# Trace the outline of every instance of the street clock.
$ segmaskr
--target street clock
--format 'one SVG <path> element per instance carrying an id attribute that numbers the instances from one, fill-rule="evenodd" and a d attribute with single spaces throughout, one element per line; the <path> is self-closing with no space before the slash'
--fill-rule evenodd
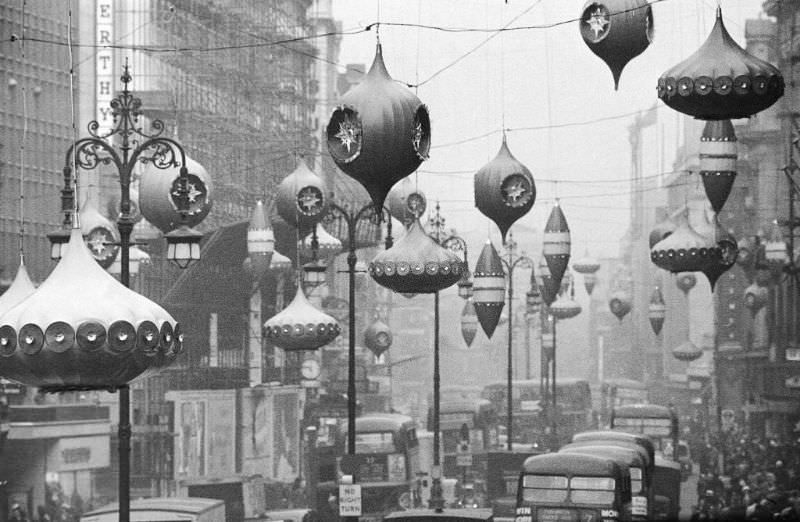
<path id="1" fill-rule="evenodd" d="M 320 366 L 318 362 L 314 359 L 307 359 L 302 363 L 301 370 L 302 377 L 308 380 L 316 380 L 320 373 Z"/>

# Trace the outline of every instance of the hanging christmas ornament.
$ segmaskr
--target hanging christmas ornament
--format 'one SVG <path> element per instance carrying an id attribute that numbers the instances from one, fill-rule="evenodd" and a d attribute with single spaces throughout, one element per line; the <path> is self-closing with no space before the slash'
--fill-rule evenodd
<path id="1" fill-rule="evenodd" d="M 696 276 L 692 273 L 682 273 L 677 276 L 676 281 L 676 285 L 684 294 L 688 296 L 689 292 L 695 287 L 697 281 Z"/>
<path id="2" fill-rule="evenodd" d="M 473 301 L 469 298 L 466 302 L 461 315 L 461 332 L 464 340 L 469 348 L 473 342 L 477 332 L 478 324 L 478 319 Z"/>
<path id="3" fill-rule="evenodd" d="M 391 216 L 399 221 L 407 228 L 417 219 L 423 215 L 426 209 L 427 201 L 424 194 L 409 177 L 406 177 L 392 187 L 387 196 L 387 207 Z"/>
<path id="4" fill-rule="evenodd" d="M 505 293 L 506 289 L 505 278 L 505 272 L 502 261 L 492 243 L 488 240 L 483 248 L 473 271 L 473 301 L 478 320 L 487 337 L 491 338 L 499 322 L 505 302 Z"/>
<path id="5" fill-rule="evenodd" d="M 672 353 L 675 358 L 680 361 L 687 362 L 695 361 L 701 357 L 703 353 L 702 349 L 699 348 L 690 341 L 688 340 L 672 350 Z"/>
<path id="6" fill-rule="evenodd" d="M 592 295 L 592 293 L 597 281 L 597 274 L 593 273 L 587 273 L 583 275 L 584 288 L 585 287 L 587 294 Z"/>
<path id="7" fill-rule="evenodd" d="M 617 290 L 613 292 L 609 301 L 609 307 L 612 313 L 621 321 L 630 311 L 632 307 L 631 297 L 628 292 L 621 290 Z"/>
<path id="8" fill-rule="evenodd" d="M 605 0 L 600 2 L 590 0 L 584 7 L 580 20 L 580 32 L 584 41 L 591 50 L 607 64 L 613 75 L 615 91 L 618 87 L 621 72 L 628 62 L 643 52 L 653 40 L 653 17 L 651 7 L 646 0 Z"/>
<path id="9" fill-rule="evenodd" d="M 119 239 L 116 226 L 107 218 L 100 213 L 91 201 L 87 201 L 80 211 L 80 217 L 81 231 L 84 237 L 84 240 L 92 256 L 102 268 L 109 268 L 117 257 L 119 252 Z"/>
<path id="10" fill-rule="evenodd" d="M 558 202 L 557 201 L 551 212 L 544 230 L 543 245 L 543 255 L 549 269 L 552 278 L 556 287 L 560 287 L 562 279 L 567 267 L 569 261 L 571 248 L 571 239 L 569 227 L 565 217 Z"/>
<path id="11" fill-rule="evenodd" d="M 744 296 L 744 303 L 753 316 L 767 304 L 769 297 L 769 291 L 766 286 L 762 286 L 756 283 L 753 283 L 745 289 Z"/>
<path id="12" fill-rule="evenodd" d="M 715 229 L 716 246 L 720 249 L 720 257 L 717 262 L 706 265 L 702 271 L 709 281 L 712 291 L 714 290 L 715 284 L 719 277 L 734 265 L 738 256 L 738 244 L 735 238 L 717 222 Z"/>
<path id="13" fill-rule="evenodd" d="M 410 299 L 414 298 L 414 297 L 418 294 L 414 293 L 403 292 L 403 293 L 399 294 L 408 299 Z"/>
<path id="14" fill-rule="evenodd" d="M 729 196 L 737 173 L 736 169 L 737 153 L 736 136 L 731 120 L 713 120 L 706 122 L 701 138 L 699 150 L 700 174 L 706 194 L 715 213 L 719 213 L 723 207 Z"/>
<path id="15" fill-rule="evenodd" d="M 769 237 L 764 246 L 764 257 L 767 265 L 771 268 L 777 267 L 779 270 L 789 262 L 789 248 L 780 227 L 777 222 L 773 222 L 771 228 Z"/>
<path id="16" fill-rule="evenodd" d="M 666 307 L 661 290 L 657 285 L 652 292 L 648 308 L 648 317 L 653 331 L 655 335 L 659 335 L 662 329 L 665 319 L 666 311 Z"/>
<path id="17" fill-rule="evenodd" d="M 512 155 L 507 146 L 505 134 L 499 151 L 495 158 L 480 169 L 474 176 L 474 198 L 476 207 L 499 227 L 504 244 L 509 227 L 530 210 L 535 202 L 536 190 L 532 175 L 528 169 Z"/>
<path id="18" fill-rule="evenodd" d="M 550 314 L 557 319 L 567 319 L 572 318 L 580 314 L 582 308 L 574 299 L 574 290 L 572 287 L 569 292 L 563 292 L 549 307 Z"/>
<path id="19" fill-rule="evenodd" d="M 672 220 L 666 217 L 666 219 L 656 224 L 650 233 L 649 238 L 649 246 L 651 249 L 659 242 L 674 232 L 678 225 Z"/>
<path id="20" fill-rule="evenodd" d="M 691 56 L 662 74 L 658 81 L 657 89 L 658 97 L 676 111 L 704 120 L 723 120 L 749 117 L 773 105 L 784 94 L 784 80 L 779 70 L 770 64 L 750 54 L 739 46 L 729 34 L 724 26 L 720 7 L 718 7 L 715 25 L 704 44 Z"/>
<path id="21" fill-rule="evenodd" d="M 697 233 L 688 222 L 686 215 L 682 214 L 674 232 L 651 248 L 651 261 L 657 266 L 665 270 L 675 273 L 684 272 L 701 271 L 709 265 L 719 263 L 721 258 L 721 253 L 720 249 L 713 240 Z"/>
<path id="22" fill-rule="evenodd" d="M 286 272 L 290 272 L 293 267 L 292 261 L 286 256 L 285 256 L 276 250 L 273 253 L 269 266 L 270 270 L 276 273 Z"/>
<path id="23" fill-rule="evenodd" d="M 297 166 L 294 171 L 284 178 L 278 186 L 275 200 L 278 213 L 284 221 L 293 227 L 300 229 L 302 234 L 311 229 L 327 214 L 329 203 L 326 193 L 324 181 L 317 175 L 309 169 L 304 159 L 298 159 Z"/>
<path id="24" fill-rule="evenodd" d="M 147 163 L 142 170 L 139 183 L 139 205 L 142 216 L 165 234 L 185 223 L 189 227 L 193 227 L 202 222 L 212 208 L 212 189 L 211 178 L 207 172 L 199 163 L 187 157 L 186 162 L 188 173 L 188 190 L 183 197 L 181 187 L 180 168 L 176 167 L 160 169 L 151 162 Z M 181 197 L 187 198 L 186 204 L 188 211 L 185 220 L 179 210 Z"/>
<path id="25" fill-rule="evenodd" d="M 588 250 L 583 257 L 578 259 L 572 263 L 572 269 L 579 273 L 584 274 L 593 274 L 597 272 L 600 268 L 600 264 L 596 258 L 589 256 Z"/>
<path id="26" fill-rule="evenodd" d="M 427 107 L 407 88 L 390 77 L 383 61 L 381 44 L 378 44 L 372 66 L 362 81 L 343 96 L 339 105 L 334 111 L 327 126 L 327 142 L 329 152 L 338 167 L 365 187 L 375 205 L 381 208 L 391 187 L 417 169 L 421 162 L 427 159 L 430 147 L 430 122 Z"/>
<path id="27" fill-rule="evenodd" d="M 265 337 L 272 343 L 286 351 L 315 350 L 327 344 L 337 337 L 341 330 L 339 323 L 331 316 L 315 308 L 307 299 L 301 285 L 298 285 L 295 297 L 289 305 L 277 314 L 266 321 L 263 328 Z"/>
<path id="28" fill-rule="evenodd" d="M 545 258 L 543 256 L 540 261 L 538 269 L 535 276 L 542 300 L 548 306 L 554 302 L 557 297 L 559 290 L 559 286 L 555 281 L 550 272 L 550 270 Z"/>
<path id="29" fill-rule="evenodd" d="M 378 253 L 369 266 L 368 271 L 371 277 L 379 284 L 396 292 L 403 293 L 431 293 L 442 290 L 454 284 L 460 279 L 466 265 L 451 251 L 442 247 L 425 234 L 418 220 L 410 226 L 406 234 L 390 248 Z"/>
<path id="30" fill-rule="evenodd" d="M 24 263 L 24 258 L 20 254 L 20 264 L 18 270 L 12 283 L 0 297 L 0 317 L 9 310 L 21 302 L 35 291 L 36 288 L 30 278 Z"/>
<path id="31" fill-rule="evenodd" d="M 51 391 L 109 389 L 125 385 L 133 379 L 172 362 L 183 349 L 183 337 L 175 320 L 160 306 L 122 285 L 95 262 L 83 241 L 80 230 L 73 227 L 66 252 L 49 276 L 34 292 L 0 317 L 0 376 Z M 68 303 L 70 306 L 54 306 L 54 303 Z"/>
<path id="32" fill-rule="evenodd" d="M 314 227 L 314 231 L 308 234 L 305 238 L 298 242 L 298 248 L 300 256 L 305 259 L 320 259 L 327 260 L 331 259 L 337 255 L 342 251 L 342 242 L 337 238 L 328 233 L 321 223 L 317 223 Z"/>
<path id="33" fill-rule="evenodd" d="M 246 271 L 256 280 L 260 280 L 270 268 L 270 264 L 274 253 L 275 237 L 262 201 L 258 200 L 253 210 L 247 232 L 247 247 L 248 255 L 246 259 L 250 261 L 244 265 Z"/>
<path id="34" fill-rule="evenodd" d="M 388 325 L 379 319 L 377 317 L 368 327 L 364 333 L 364 344 L 376 357 L 380 357 L 385 351 L 389 349 L 393 341 L 393 337 Z"/>

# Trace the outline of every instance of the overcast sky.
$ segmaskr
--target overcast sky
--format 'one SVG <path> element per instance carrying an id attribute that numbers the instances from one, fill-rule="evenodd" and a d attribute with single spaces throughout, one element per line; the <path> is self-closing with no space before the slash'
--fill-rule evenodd
<path id="1" fill-rule="evenodd" d="M 664 161 L 666 171 L 671 169 L 678 115 L 656 98 L 656 79 L 668 68 L 692 54 L 705 39 L 713 24 L 717 2 L 709 0 L 664 0 L 653 4 L 655 34 L 653 44 L 626 66 L 616 92 L 608 66 L 585 46 L 574 21 L 548 29 L 510 30 L 496 36 L 451 67 L 444 69 L 495 33 L 451 33 L 413 27 L 382 26 L 380 36 L 388 72 L 396 79 L 418 85 L 418 97 L 429 106 L 432 124 L 432 157 L 413 175 L 430 200 L 439 199 L 449 223 L 463 230 L 491 230 L 496 238 L 496 227 L 473 206 L 473 173 L 495 156 L 501 142 L 501 129 L 506 127 L 510 151 L 532 171 L 539 192 L 533 210 L 519 222 L 535 229 L 543 229 L 555 196 L 559 196 L 573 234 L 573 255 L 582 255 L 586 247 L 595 256 L 615 256 L 628 223 L 630 152 L 627 129 L 634 116 L 622 116 L 658 105 L 657 113 L 670 154 Z M 346 30 L 365 26 L 378 20 L 454 28 L 493 28 L 526 26 L 568 21 L 579 17 L 585 2 L 568 0 L 411 0 L 334 0 L 334 15 Z M 744 46 L 744 20 L 758 17 L 762 6 L 759 0 L 723 0 L 722 9 L 727 28 L 740 45 Z M 375 51 L 375 31 L 343 37 L 339 63 L 371 63 Z M 583 125 L 568 125 L 604 119 Z M 646 177 L 659 172 L 645 172 Z"/>

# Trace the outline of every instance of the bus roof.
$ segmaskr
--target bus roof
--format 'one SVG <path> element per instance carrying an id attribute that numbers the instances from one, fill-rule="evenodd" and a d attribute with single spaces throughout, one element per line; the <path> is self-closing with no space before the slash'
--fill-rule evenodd
<path id="1" fill-rule="evenodd" d="M 205 512 L 218 506 L 225 503 L 223 500 L 217 499 L 194 497 L 158 497 L 154 498 L 134 499 L 130 501 L 130 511 L 163 511 L 192 514 L 199 514 Z M 120 509 L 118 503 L 112 503 L 83 514 L 83 516 L 91 516 L 117 512 Z"/>
<path id="2" fill-rule="evenodd" d="M 571 442 L 604 441 L 616 441 L 632 443 L 644 447 L 650 459 L 650 463 L 654 462 L 655 454 L 655 447 L 653 443 L 647 436 L 630 433 L 622 431 L 612 430 L 597 430 L 577 433 L 573 437 Z"/>
<path id="3" fill-rule="evenodd" d="M 613 413 L 615 417 L 628 417 L 651 418 L 671 418 L 677 414 L 667 406 L 652 404 L 634 404 L 630 405 L 615 406 Z"/>
<path id="4" fill-rule="evenodd" d="M 631 467 L 646 467 L 645 461 L 646 457 L 632 446 L 617 446 L 609 444 L 604 444 L 598 441 L 596 444 L 582 443 L 574 443 L 568 444 L 561 448 L 558 452 L 571 453 L 576 453 L 603 456 L 608 456 Z"/>
<path id="5" fill-rule="evenodd" d="M 618 476 L 628 472 L 628 466 L 620 463 L 611 458 L 577 453 L 549 453 L 541 455 L 532 456 L 525 460 L 523 467 L 523 472 L 533 474 L 593 476 Z"/>

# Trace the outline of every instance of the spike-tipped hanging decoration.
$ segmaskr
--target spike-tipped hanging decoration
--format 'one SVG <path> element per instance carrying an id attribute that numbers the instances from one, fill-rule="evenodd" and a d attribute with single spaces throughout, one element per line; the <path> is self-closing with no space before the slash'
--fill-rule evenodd
<path id="1" fill-rule="evenodd" d="M 713 240 L 697 233 L 688 222 L 683 214 L 674 232 L 651 248 L 651 260 L 656 266 L 674 273 L 684 272 L 701 271 L 709 265 L 719 263 L 721 258 L 721 250 Z"/>
<path id="2" fill-rule="evenodd" d="M 310 230 L 326 215 L 329 204 L 329 199 L 326 193 L 325 183 L 318 175 L 311 171 L 303 159 L 298 159 L 296 169 L 283 179 L 277 188 L 276 201 L 277 212 L 285 222 L 294 227 L 299 229 L 304 233 Z"/>
<path id="3" fill-rule="evenodd" d="M 784 94 L 784 80 L 779 70 L 772 65 L 750 54 L 739 46 L 729 34 L 723 24 L 721 10 L 718 6 L 715 24 L 704 44 L 691 56 L 668 70 L 658 79 L 657 90 L 658 97 L 674 110 L 704 120 L 723 120 L 749 117 L 773 105 Z"/>
<path id="4" fill-rule="evenodd" d="M 562 279 L 566 270 L 570 258 L 571 246 L 571 239 L 569 226 L 558 202 L 556 202 L 551 212 L 544 230 L 543 239 L 543 255 L 549 269 L 550 274 L 556 287 L 560 287 Z"/>
<path id="5" fill-rule="evenodd" d="M 184 348 L 180 325 L 160 306 L 122 285 L 95 262 L 84 244 L 80 231 L 73 227 L 66 253 L 48 277 L 36 291 L 0 317 L 0 376 L 51 391 L 83 390 L 116 388 L 151 370 L 171 363 Z M 53 306 L 53 303 L 69 303 L 69 306 Z"/>
<path id="6" fill-rule="evenodd" d="M 277 346 L 287 351 L 315 350 L 329 343 L 339 335 L 341 328 L 336 319 L 314 307 L 307 299 L 301 285 L 298 285 L 295 297 L 289 305 L 277 314 L 266 321 L 263 328 L 265 337 Z"/>
<path id="7" fill-rule="evenodd" d="M 142 217 L 166 234 L 184 224 L 191 228 L 202 222 L 212 208 L 212 187 L 211 178 L 205 168 L 187 156 L 186 165 L 188 171 L 187 182 L 188 191 L 184 192 L 181 187 L 180 167 L 172 166 L 162 170 L 149 161 L 142 170 L 139 185 L 139 205 Z M 184 218 L 180 209 L 184 204 L 188 211 Z M 182 202 L 178 199 L 186 197 L 188 201 Z"/>
<path id="8" fill-rule="evenodd" d="M 85 242 L 92 256 L 102 268 L 109 268 L 112 264 L 119 254 L 119 239 L 116 226 L 107 218 L 101 214 L 95 206 L 88 200 L 84 205 L 80 212 L 80 219 L 81 231 L 84 237 Z"/>
<path id="9" fill-rule="evenodd" d="M 652 9 L 646 0 L 609 0 L 597 1 L 591 0 L 584 5 L 580 20 L 580 32 L 584 41 L 591 51 L 603 60 L 612 72 L 615 90 L 618 89 L 621 72 L 628 62 L 643 52 L 653 40 L 653 20 Z"/>
<path id="10" fill-rule="evenodd" d="M 676 285 L 684 294 L 684 295 L 688 296 L 689 292 L 694 288 L 697 282 L 696 276 L 690 272 L 679 274 L 676 279 Z"/>
<path id="11" fill-rule="evenodd" d="M 275 236 L 262 201 L 258 200 L 253 210 L 247 232 L 247 242 L 248 258 L 249 262 L 245 264 L 247 270 L 256 280 L 260 280 L 269 269 L 274 252 Z"/>
<path id="12" fill-rule="evenodd" d="M 550 270 L 545 258 L 542 257 L 535 275 L 536 282 L 540 292 L 542 300 L 548 306 L 554 302 L 558 295 L 560 287 L 551 275 Z"/>
<path id="13" fill-rule="evenodd" d="M 380 357 L 385 351 L 389 349 L 392 343 L 393 339 L 392 333 L 388 325 L 379 319 L 377 317 L 368 327 L 364 333 L 364 344 L 376 357 Z"/>
<path id="14" fill-rule="evenodd" d="M 387 207 L 391 216 L 401 222 L 406 228 L 410 227 L 412 223 L 423 215 L 427 206 L 427 201 L 423 192 L 417 188 L 415 183 L 408 176 L 392 187 L 387 196 Z"/>
<path id="15" fill-rule="evenodd" d="M 715 229 L 716 245 L 720 250 L 721 256 L 717 262 L 706 265 L 702 271 L 709 281 L 712 291 L 714 290 L 715 284 L 719 277 L 734 265 L 738 256 L 738 244 L 735 238 L 728 232 L 717 222 Z"/>
<path id="16" fill-rule="evenodd" d="M 379 252 L 369 265 L 368 270 L 371 277 L 379 284 L 396 292 L 403 293 L 432 293 L 450 287 L 460 279 L 465 269 L 465 263 L 459 259 L 457 255 L 447 249 L 443 248 L 425 234 L 418 220 L 410 226 L 406 234 L 389 249 Z"/>
<path id="17" fill-rule="evenodd" d="M 36 288 L 30 278 L 24 263 L 24 258 L 20 255 L 20 264 L 15 277 L 12 283 L 8 288 L 0 297 L 0 317 L 34 292 Z"/>
<path id="18" fill-rule="evenodd" d="M 583 277 L 584 286 L 588 295 L 592 295 L 592 293 L 597 281 L 597 273 L 585 273 Z"/>
<path id="19" fill-rule="evenodd" d="M 737 173 L 736 169 L 737 153 L 736 135 L 731 120 L 714 120 L 706 122 L 701 138 L 699 150 L 700 174 L 704 187 L 706 195 L 715 213 L 719 213 L 723 207 L 729 196 Z"/>
<path id="20" fill-rule="evenodd" d="M 492 243 L 488 239 L 483 248 L 473 271 L 473 301 L 478 320 L 487 337 L 491 338 L 499 322 L 505 302 L 506 284 L 505 279 L 505 272 L 502 261 Z"/>
<path id="21" fill-rule="evenodd" d="M 364 186 L 376 206 L 381 208 L 391 187 L 417 169 L 421 162 L 428 159 L 431 132 L 429 115 L 426 107 L 411 90 L 391 78 L 384 64 L 381 45 L 378 43 L 373 64 L 363 80 L 344 95 L 339 105 L 334 111 L 327 126 L 327 143 L 329 152 L 339 168 Z"/>
<path id="22" fill-rule="evenodd" d="M 685 362 L 690 362 L 698 359 L 703 355 L 703 351 L 691 342 L 687 340 L 672 350 L 673 356 L 678 360 Z"/>
<path id="23" fill-rule="evenodd" d="M 466 302 L 461 315 L 461 330 L 462 336 L 467 346 L 470 347 L 473 342 L 477 332 L 478 324 L 478 319 L 473 301 L 469 298 Z"/>
<path id="24" fill-rule="evenodd" d="M 508 230 L 512 224 L 529 212 L 535 202 L 536 190 L 533 177 L 529 169 L 516 159 L 509 151 L 504 134 L 500 149 L 495 158 L 480 169 L 474 176 L 474 198 L 476 207 L 499 227 L 504 243 Z"/>
<path id="25" fill-rule="evenodd" d="M 612 313 L 621 321 L 630 311 L 632 307 L 632 303 L 630 294 L 623 290 L 617 290 L 613 292 L 609 301 L 609 307 Z"/>
<path id="26" fill-rule="evenodd" d="M 648 308 L 648 316 L 653 332 L 657 335 L 659 335 L 663 327 L 666 313 L 666 307 L 661 290 L 657 285 L 652 292 Z"/>

